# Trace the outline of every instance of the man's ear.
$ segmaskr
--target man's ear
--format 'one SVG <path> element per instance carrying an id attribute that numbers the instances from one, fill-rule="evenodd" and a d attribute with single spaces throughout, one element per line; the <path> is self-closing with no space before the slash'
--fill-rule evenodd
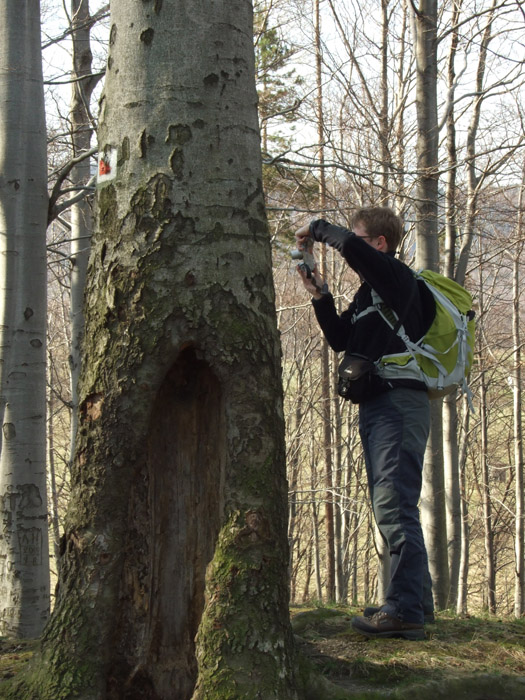
<path id="1" fill-rule="evenodd" d="M 379 251 L 383 252 L 387 252 L 388 250 L 388 244 L 386 239 L 385 236 L 381 235 L 376 238 L 377 243 L 376 247 Z"/>

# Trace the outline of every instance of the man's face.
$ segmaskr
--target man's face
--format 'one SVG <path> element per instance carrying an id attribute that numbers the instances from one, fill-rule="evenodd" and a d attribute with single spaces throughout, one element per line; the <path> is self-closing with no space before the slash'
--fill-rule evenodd
<path id="1" fill-rule="evenodd" d="M 356 222 L 353 227 L 353 231 L 358 237 L 362 238 L 370 245 L 378 250 L 382 252 L 387 252 L 388 246 L 385 237 L 382 235 L 375 237 L 369 236 L 363 223 L 361 222 Z"/>

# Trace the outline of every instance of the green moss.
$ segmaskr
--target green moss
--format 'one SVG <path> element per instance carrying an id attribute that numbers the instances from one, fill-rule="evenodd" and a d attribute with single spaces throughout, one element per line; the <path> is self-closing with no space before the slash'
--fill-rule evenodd
<path id="1" fill-rule="evenodd" d="M 313 628 L 320 623 L 330 618 L 339 617 L 347 614 L 340 610 L 324 607 L 320 607 L 313 610 L 310 610 L 299 612 L 293 616 L 291 622 L 294 633 L 301 634 L 307 630 Z"/>
<path id="2" fill-rule="evenodd" d="M 116 191 L 114 186 L 111 184 L 99 189 L 97 194 L 99 223 L 103 226 L 105 231 L 114 231 L 115 227 L 115 223 L 118 219 L 117 214 Z"/>
<path id="3" fill-rule="evenodd" d="M 280 677 L 289 651 L 287 640 L 286 602 L 284 596 L 280 599 L 276 592 L 283 590 L 283 575 L 281 563 L 274 555 L 274 540 L 264 516 L 256 510 L 232 512 L 220 533 L 213 561 L 209 569 L 208 599 L 199 630 L 197 642 L 197 657 L 199 664 L 201 685 L 206 688 L 205 698 L 227 698 L 234 678 L 236 698 L 252 698 L 254 686 L 259 688 L 263 697 L 281 699 L 291 697 L 286 689 L 291 677 Z M 216 673 L 217 667 L 230 669 L 220 679 Z"/>
<path id="4" fill-rule="evenodd" d="M 73 671 L 68 660 L 64 665 L 63 673 L 61 668 L 49 663 L 40 654 L 36 654 L 22 671 L 14 678 L 6 683 L 0 683 L 0 699 L 5 700 L 72 700 L 77 697 L 87 688 L 93 687 L 93 669 L 86 665 L 79 664 Z"/>

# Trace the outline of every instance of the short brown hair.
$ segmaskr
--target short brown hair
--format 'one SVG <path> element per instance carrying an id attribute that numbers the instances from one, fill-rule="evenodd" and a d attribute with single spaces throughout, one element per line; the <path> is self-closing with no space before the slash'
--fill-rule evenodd
<path id="1" fill-rule="evenodd" d="M 354 215 L 352 219 L 352 228 L 359 222 L 363 225 L 368 235 L 375 238 L 382 235 L 385 237 L 389 251 L 396 251 L 401 242 L 403 235 L 403 224 L 399 216 L 390 207 L 366 207 L 358 210 Z"/>

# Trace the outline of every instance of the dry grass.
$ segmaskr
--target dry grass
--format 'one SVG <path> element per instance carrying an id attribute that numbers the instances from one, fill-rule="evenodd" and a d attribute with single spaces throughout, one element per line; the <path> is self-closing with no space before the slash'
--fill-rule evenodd
<path id="1" fill-rule="evenodd" d="M 525 696 L 525 620 L 479 617 L 460 619 L 444 613 L 439 614 L 436 623 L 427 627 L 426 641 L 410 642 L 401 639 L 368 640 L 351 629 L 351 617 L 361 611 L 344 607 L 292 608 L 292 618 L 299 649 L 319 673 L 333 684 L 322 698 L 328 700 L 345 698 L 366 699 L 384 698 L 414 700 L 523 700 Z M 2 681 L 11 678 L 21 671 L 38 647 L 38 641 L 15 642 L 0 638 L 0 698 L 2 698 Z"/>
<path id="2" fill-rule="evenodd" d="M 469 684 L 477 678 L 480 686 L 501 686 L 501 693 L 492 689 L 484 700 L 525 698 L 525 620 L 472 617 L 461 619 L 443 613 L 437 616 L 436 624 L 427 626 L 427 640 L 412 642 L 400 639 L 369 640 L 353 631 L 350 624 L 352 616 L 361 612 L 350 608 L 314 609 L 294 608 L 292 612 L 293 624 L 301 650 L 322 674 L 341 687 L 359 693 L 358 697 L 380 697 L 378 693 L 410 698 L 410 700 L 434 700 L 436 688 Z M 470 697 L 474 700 L 484 698 L 477 689 Z M 433 688 L 432 693 L 425 694 L 424 687 Z M 450 695 L 451 700 L 456 700 L 456 695 Z"/>

